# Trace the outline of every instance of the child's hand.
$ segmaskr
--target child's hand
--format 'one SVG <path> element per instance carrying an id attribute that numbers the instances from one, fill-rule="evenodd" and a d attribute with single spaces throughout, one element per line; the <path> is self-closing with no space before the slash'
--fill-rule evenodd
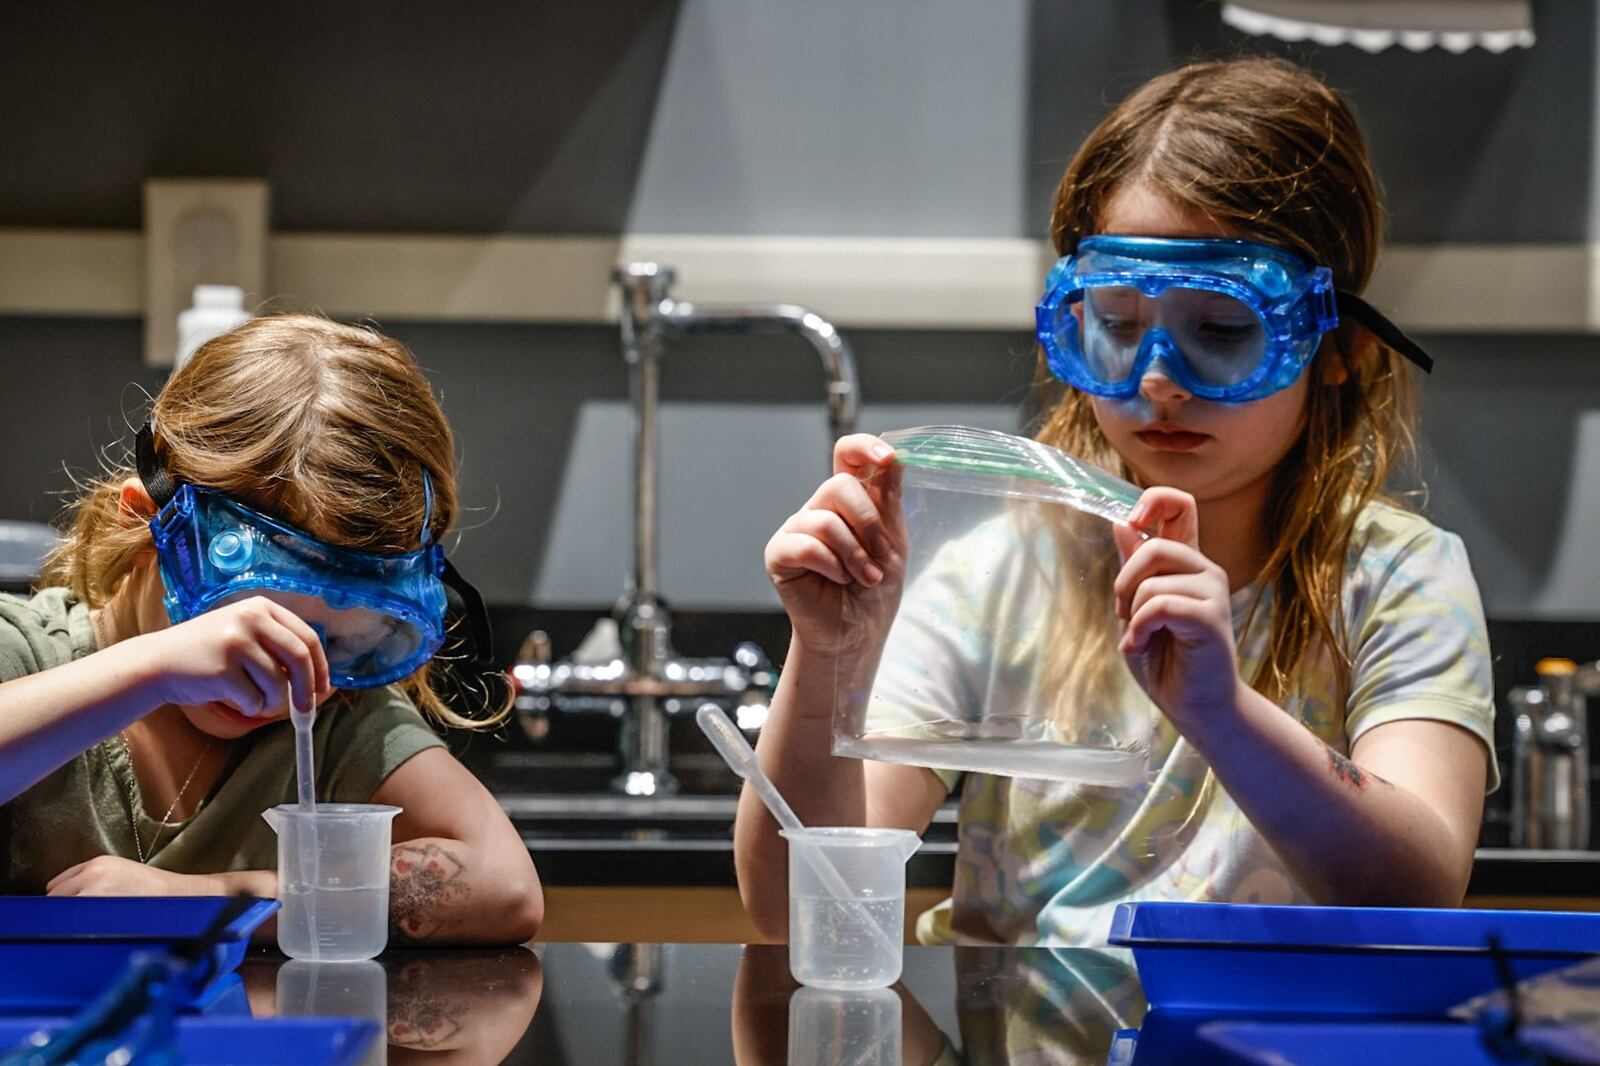
<path id="1" fill-rule="evenodd" d="M 904 574 L 907 540 L 891 446 L 873 435 L 857 434 L 839 439 L 834 448 L 834 475 L 825 481 L 801 509 L 784 522 L 765 547 L 765 566 L 794 627 L 795 639 L 813 651 L 835 654 L 847 637 L 840 623 L 843 596 L 855 595 L 863 605 L 872 604 L 873 620 L 887 631 Z M 877 474 L 869 482 L 860 480 L 870 472 Z"/>
<path id="2" fill-rule="evenodd" d="M 46 891 L 49 896 L 166 896 L 227 894 L 205 875 L 186 875 L 158 869 L 122 857 L 102 855 L 73 866 L 60 873 L 47 884 Z"/>
<path id="3" fill-rule="evenodd" d="M 159 670 L 156 688 L 161 701 L 188 707 L 216 701 L 250 718 L 286 713 L 286 686 L 298 709 L 309 709 L 313 693 L 319 701 L 331 695 L 327 662 L 320 639 L 310 625 L 290 610 L 259 595 L 215 609 L 167 629 L 138 638 L 152 643 Z"/>
<path id="4" fill-rule="evenodd" d="M 1130 520 L 1139 529 L 1159 532 L 1143 542 L 1134 530 L 1116 525 L 1114 533 L 1124 564 L 1114 583 L 1117 616 L 1126 622 L 1120 648 L 1148 694 L 1182 733 L 1235 707 L 1239 682 L 1227 574 L 1199 551 L 1196 503 L 1191 495 L 1172 488 L 1154 487 L 1141 494 Z"/>

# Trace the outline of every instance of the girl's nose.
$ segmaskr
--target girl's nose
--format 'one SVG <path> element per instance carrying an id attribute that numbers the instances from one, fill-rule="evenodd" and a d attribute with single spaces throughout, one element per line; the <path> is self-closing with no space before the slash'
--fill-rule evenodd
<path id="1" fill-rule="evenodd" d="M 1141 378 L 1140 394 L 1153 404 L 1178 402 L 1192 398 L 1186 390 L 1169 376 L 1163 361 L 1159 359 L 1152 363 Z"/>

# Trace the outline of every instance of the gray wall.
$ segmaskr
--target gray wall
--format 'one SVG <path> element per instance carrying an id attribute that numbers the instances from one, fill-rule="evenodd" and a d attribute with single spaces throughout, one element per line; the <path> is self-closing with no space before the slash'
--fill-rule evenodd
<path id="1" fill-rule="evenodd" d="M 145 14 L 75 2 L 0 13 L 0 129 L 0 225 L 136 226 L 145 175 L 261 175 L 271 180 L 276 229 L 573 233 L 622 231 L 987 236 L 1042 234 L 1050 192 L 1074 144 L 1112 101 L 1149 74 L 1190 56 L 1269 47 L 1220 28 L 1214 3 L 882 0 L 636 2 L 579 9 L 567 4 L 166 4 L 158 26 Z M 458 557 L 494 601 L 602 605 L 620 590 L 627 557 L 625 382 L 612 330 L 588 327 L 385 324 L 428 366 L 461 438 L 465 521 Z M 1349 90 L 1368 130 L 1389 198 L 1393 236 L 1404 241 L 1581 241 L 1592 237 L 1596 15 L 1589 0 L 1542 0 L 1536 49 L 1499 56 L 1284 48 Z M 1425 337 L 1440 366 L 1424 390 L 1432 511 L 1467 538 L 1492 613 L 1600 616 L 1571 590 L 1599 577 L 1580 549 L 1584 530 L 1600 527 L 1600 503 L 1583 495 L 1600 378 L 1594 337 Z M 764 535 L 802 500 L 823 470 L 824 436 L 815 358 L 798 342 L 701 339 L 672 347 L 665 373 L 663 586 L 683 606 L 771 606 L 758 564 Z M 162 375 L 140 367 L 138 322 L 0 318 L 1 517 L 48 518 L 70 467 L 90 468 Z M 1025 334 L 855 331 L 869 429 L 944 418 L 1015 426 L 1032 368 Z"/>

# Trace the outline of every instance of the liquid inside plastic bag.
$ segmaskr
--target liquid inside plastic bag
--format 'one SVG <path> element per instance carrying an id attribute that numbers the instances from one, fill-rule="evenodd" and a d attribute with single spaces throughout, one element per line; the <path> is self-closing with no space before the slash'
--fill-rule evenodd
<path id="1" fill-rule="evenodd" d="M 833 753 L 933 768 L 1119 786 L 1145 782 L 1153 727 L 1151 709 L 1116 648 L 1121 628 L 1114 614 L 1112 582 L 1121 564 L 1111 534 L 1112 523 L 1126 524 L 1139 489 L 1059 450 L 1022 437 L 956 426 L 933 426 L 883 434 L 896 451 L 896 463 L 878 475 L 886 521 L 906 563 L 873 589 L 853 585 L 842 598 L 839 647 L 856 652 L 842 657 L 835 685 Z"/>

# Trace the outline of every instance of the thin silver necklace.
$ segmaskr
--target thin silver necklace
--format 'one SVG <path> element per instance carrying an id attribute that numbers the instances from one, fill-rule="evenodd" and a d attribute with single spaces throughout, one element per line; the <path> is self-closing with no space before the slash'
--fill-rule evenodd
<path id="1" fill-rule="evenodd" d="M 148 862 L 137 823 L 138 812 L 143 808 L 135 792 L 136 773 L 132 751 L 125 731 L 119 731 L 118 735 L 128 766 L 128 779 L 125 787 L 128 795 L 130 825 L 135 843 L 138 860 L 142 865 Z M 169 819 L 192 782 L 210 748 L 204 747 L 160 821 L 159 825 L 150 847 L 150 857 L 154 856 L 163 831 L 171 824 Z M 91 622 L 98 648 L 102 649 L 109 646 L 100 613 L 91 615 Z"/>
<path id="2" fill-rule="evenodd" d="M 135 794 L 133 782 L 136 776 L 133 763 L 133 756 L 126 733 L 118 732 L 129 767 L 129 781 L 127 788 L 129 800 L 130 826 L 133 832 L 139 863 L 144 864 L 148 862 L 137 824 L 137 815 L 140 805 Z M 203 749 L 160 821 L 150 847 L 150 857 L 154 856 L 164 830 L 172 824 L 169 819 L 178 804 L 182 799 L 210 748 Z"/>

